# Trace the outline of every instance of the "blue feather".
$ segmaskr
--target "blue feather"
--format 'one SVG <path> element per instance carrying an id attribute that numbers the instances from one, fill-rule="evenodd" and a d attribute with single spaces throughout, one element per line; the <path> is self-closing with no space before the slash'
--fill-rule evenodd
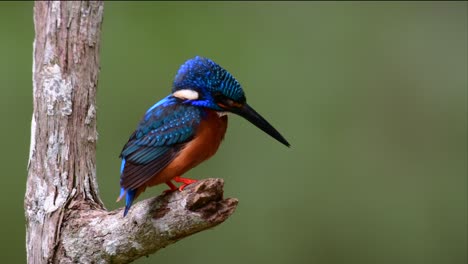
<path id="1" fill-rule="evenodd" d="M 126 204 L 124 212 L 124 217 L 126 216 L 134 200 L 136 192 L 136 190 L 131 189 L 126 192 Z"/>
<path id="2" fill-rule="evenodd" d="M 220 93 L 230 98 L 235 101 L 241 102 L 245 102 L 245 94 L 240 84 L 229 72 L 213 61 L 207 58 L 196 56 L 196 57 L 188 60 L 180 67 L 174 79 L 172 93 L 184 89 L 196 90 L 198 92 L 202 94 L 201 99 L 190 101 L 190 104 L 210 108 L 219 111 L 223 110 L 213 101 L 212 94 Z"/>
<path id="3" fill-rule="evenodd" d="M 125 165 L 126 161 L 124 157 L 122 160 L 120 172 L 122 175 Z"/>
<path id="4" fill-rule="evenodd" d="M 170 102 L 170 99 L 171 95 L 168 96 L 158 102 L 148 109 L 146 113 L 149 113 L 150 112 L 157 107 Z"/>

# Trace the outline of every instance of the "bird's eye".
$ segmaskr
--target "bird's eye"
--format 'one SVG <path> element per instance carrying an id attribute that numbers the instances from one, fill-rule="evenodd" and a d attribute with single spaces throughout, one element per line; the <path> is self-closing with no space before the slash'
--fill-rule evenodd
<path id="1" fill-rule="evenodd" d="M 224 101 L 227 105 L 232 106 L 235 102 L 232 100 L 228 98 L 227 97 Z"/>
<path id="2" fill-rule="evenodd" d="M 215 95 L 214 93 L 214 98 L 217 103 L 220 104 L 227 106 L 230 106 L 234 101 L 231 99 L 227 97 L 221 93 L 216 93 Z"/>
<path id="3" fill-rule="evenodd" d="M 242 106 L 242 104 L 235 101 L 231 99 L 220 93 L 216 93 L 214 96 L 214 98 L 218 105 L 223 108 L 237 108 Z"/>

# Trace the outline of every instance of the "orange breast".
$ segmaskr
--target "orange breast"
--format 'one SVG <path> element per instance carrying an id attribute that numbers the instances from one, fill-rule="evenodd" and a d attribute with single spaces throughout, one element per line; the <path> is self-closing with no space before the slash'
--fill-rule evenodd
<path id="1" fill-rule="evenodd" d="M 177 157 L 163 170 L 152 178 L 145 186 L 152 186 L 166 182 L 172 179 L 173 177 L 182 175 L 189 170 L 214 155 L 219 147 L 222 140 L 223 140 L 227 127 L 227 115 L 222 116 L 220 117 L 214 110 L 207 110 L 207 116 L 201 121 L 194 138 L 182 149 Z"/>

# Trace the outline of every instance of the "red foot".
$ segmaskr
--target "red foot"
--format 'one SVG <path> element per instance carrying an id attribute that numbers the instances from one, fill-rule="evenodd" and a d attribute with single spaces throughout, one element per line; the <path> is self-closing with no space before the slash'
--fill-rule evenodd
<path id="1" fill-rule="evenodd" d="M 181 191 L 188 185 L 196 182 L 197 182 L 197 180 L 188 178 L 185 178 L 177 176 L 173 178 L 174 181 L 183 183 L 183 185 L 182 185 L 178 188 L 180 192 Z"/>
<path id="2" fill-rule="evenodd" d="M 174 185 L 171 181 L 167 181 L 166 183 L 170 188 L 169 190 L 165 190 L 163 193 L 165 194 L 170 193 L 177 190 L 178 189 L 177 186 Z"/>

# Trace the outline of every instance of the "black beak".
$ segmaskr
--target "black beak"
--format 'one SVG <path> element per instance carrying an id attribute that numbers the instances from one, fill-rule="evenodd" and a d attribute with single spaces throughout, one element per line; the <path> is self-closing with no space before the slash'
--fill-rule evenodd
<path id="1" fill-rule="evenodd" d="M 239 107 L 234 107 L 230 109 L 230 111 L 243 117 L 269 135 L 277 140 L 286 146 L 289 147 L 290 145 L 284 137 L 271 125 L 259 114 L 252 108 L 247 104 L 245 103 L 243 106 Z"/>

